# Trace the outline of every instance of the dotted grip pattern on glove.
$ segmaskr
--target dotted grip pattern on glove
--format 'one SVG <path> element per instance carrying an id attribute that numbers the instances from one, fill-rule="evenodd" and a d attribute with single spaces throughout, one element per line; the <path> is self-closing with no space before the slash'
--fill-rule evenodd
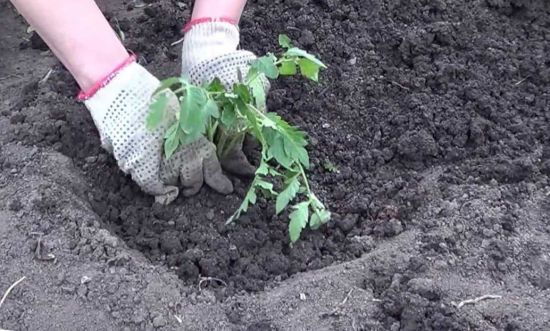
<path id="1" fill-rule="evenodd" d="M 161 83 L 144 68 L 136 63 L 132 63 L 119 72 L 108 84 L 85 102 L 99 131 L 103 147 L 113 153 L 121 170 L 131 175 L 133 180 L 147 193 L 155 195 L 156 201 L 163 204 L 168 204 L 176 198 L 179 192 L 177 185 L 179 176 L 184 187 L 184 195 L 197 193 L 204 181 L 215 190 L 226 194 L 232 192 L 232 183 L 222 174 L 220 165 L 215 155 L 215 147 L 204 138 L 200 138 L 197 142 L 183 146 L 168 160 L 164 160 L 162 151 L 165 131 L 175 120 L 175 115 L 155 130 L 148 130 L 145 124 L 152 95 Z M 175 95 L 169 100 L 167 112 L 174 113 L 180 109 Z"/>
<path id="2" fill-rule="evenodd" d="M 150 74 L 147 70 L 137 63 L 132 63 L 123 69 L 104 87 L 100 89 L 90 98 L 84 102 L 91 114 L 100 135 L 102 146 L 114 155 L 121 170 L 126 173 L 131 175 L 133 180 L 147 193 L 157 196 L 166 195 L 177 196 L 178 188 L 162 185 L 159 174 L 163 137 L 166 127 L 160 127 L 153 131 L 146 130 L 145 122 L 149 109 L 150 98 L 152 94 L 160 84 L 157 78 Z M 169 106 L 177 108 L 177 102 L 174 98 Z"/>
<path id="3" fill-rule="evenodd" d="M 217 77 L 222 82 L 227 89 L 231 88 L 233 84 L 239 81 L 239 71 L 244 79 L 247 75 L 251 62 L 257 58 L 252 52 L 237 49 L 239 41 L 239 33 L 237 27 L 229 23 L 223 22 L 210 22 L 196 25 L 186 34 L 182 49 L 182 75 L 189 78 L 192 83 L 199 84 L 210 82 Z M 264 78 L 263 83 L 267 93 L 269 89 L 269 82 Z"/>

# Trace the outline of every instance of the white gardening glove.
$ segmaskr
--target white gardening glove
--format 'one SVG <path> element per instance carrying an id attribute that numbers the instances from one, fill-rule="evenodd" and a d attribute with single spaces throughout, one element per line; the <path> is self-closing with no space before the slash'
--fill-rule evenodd
<path id="1" fill-rule="evenodd" d="M 205 180 L 208 185 L 218 192 L 226 194 L 231 193 L 233 189 L 232 183 L 223 175 L 215 153 L 215 147 L 204 138 L 183 147 L 168 161 L 163 161 L 163 137 L 170 123 L 166 123 L 153 131 L 148 130 L 145 123 L 152 94 L 160 85 L 159 80 L 137 63 L 133 62 L 122 69 L 103 87 L 98 90 L 95 94 L 84 102 L 90 112 L 101 137 L 102 146 L 114 155 L 121 170 L 131 176 L 144 192 L 154 195 L 157 202 L 167 204 L 173 201 L 178 194 L 177 180 L 179 176 L 184 187 L 183 193 L 187 196 L 198 192 Z M 169 103 L 170 111 L 175 113 L 179 107 L 175 96 Z"/>
<path id="2" fill-rule="evenodd" d="M 207 22 L 194 25 L 185 33 L 182 51 L 182 76 L 189 78 L 193 84 L 201 84 L 218 78 L 226 88 L 231 88 L 233 84 L 239 81 L 239 69 L 243 78 L 247 75 L 251 62 L 257 57 L 251 52 L 237 49 L 239 42 L 239 31 L 235 25 L 225 22 Z M 226 170 L 239 175 L 252 175 L 255 171 L 254 167 L 250 164 L 242 151 L 242 138 L 227 155 L 219 161 Z M 266 78 L 264 83 L 266 94 L 269 89 L 269 84 Z"/>

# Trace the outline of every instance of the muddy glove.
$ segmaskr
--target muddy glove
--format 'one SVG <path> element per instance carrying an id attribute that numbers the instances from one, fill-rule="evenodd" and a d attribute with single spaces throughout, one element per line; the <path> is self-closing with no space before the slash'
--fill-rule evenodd
<path id="1" fill-rule="evenodd" d="M 157 202 L 167 204 L 173 201 L 178 195 L 177 181 L 179 176 L 183 187 L 183 194 L 187 196 L 198 192 L 204 181 L 216 191 L 226 194 L 231 193 L 233 189 L 232 183 L 223 175 L 215 153 L 215 147 L 204 138 L 192 144 L 184 146 L 168 161 L 164 161 L 163 152 L 163 137 L 169 125 L 169 121 L 153 131 L 147 130 L 145 122 L 152 93 L 159 87 L 161 82 L 135 61 L 129 61 L 124 67 L 119 70 L 89 97 L 83 99 L 92 116 L 101 138 L 102 146 L 114 155 L 121 170 L 131 176 L 144 192 L 154 195 Z M 179 108 L 175 94 L 169 105 L 174 113 Z"/>
<path id="2" fill-rule="evenodd" d="M 239 79 L 238 72 L 241 71 L 242 77 L 246 77 L 250 64 L 256 57 L 252 52 L 237 49 L 239 42 L 239 32 L 236 25 L 225 22 L 209 22 L 194 24 L 192 23 L 185 28 L 185 35 L 182 52 L 182 76 L 187 77 L 195 84 L 210 83 L 214 78 L 219 78 L 226 88 L 231 88 Z M 253 175 L 256 169 L 251 165 L 242 151 L 243 136 L 226 155 L 220 160 L 222 166 L 228 171 L 240 175 Z M 269 84 L 266 79 L 264 83 L 266 94 L 269 89 Z"/>

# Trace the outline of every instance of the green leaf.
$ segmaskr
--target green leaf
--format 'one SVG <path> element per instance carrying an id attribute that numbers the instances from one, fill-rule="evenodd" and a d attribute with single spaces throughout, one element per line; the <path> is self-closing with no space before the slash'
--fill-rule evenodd
<path id="1" fill-rule="evenodd" d="M 249 86 L 255 101 L 255 106 L 260 110 L 265 110 L 266 106 L 266 92 L 264 88 L 264 86 L 260 78 L 260 76 L 257 76 L 256 78 L 250 81 Z"/>
<path id="2" fill-rule="evenodd" d="M 258 178 L 257 178 L 256 182 L 256 186 L 269 193 L 272 195 L 277 195 L 277 194 L 273 189 L 273 184 L 262 179 Z"/>
<path id="3" fill-rule="evenodd" d="M 318 81 L 318 77 L 320 68 L 320 66 L 308 59 L 303 58 L 298 61 L 298 62 L 300 69 L 301 74 L 305 77 L 316 82 Z"/>
<path id="4" fill-rule="evenodd" d="M 275 64 L 276 58 L 273 54 L 268 54 L 253 61 L 251 65 L 251 69 L 256 70 L 260 73 L 263 73 L 267 77 L 271 79 L 276 79 L 279 75 L 279 70 Z"/>
<path id="5" fill-rule="evenodd" d="M 242 102 L 246 104 L 251 102 L 251 97 L 250 92 L 247 86 L 243 84 L 235 84 L 233 87 L 233 93 L 237 95 L 237 96 Z"/>
<path id="6" fill-rule="evenodd" d="M 299 141 L 295 140 L 290 137 L 285 137 L 283 141 L 285 153 L 293 159 L 297 159 L 306 169 L 309 168 L 309 157 L 306 149 L 301 145 Z"/>
<path id="7" fill-rule="evenodd" d="M 285 52 L 284 55 L 288 57 L 295 57 L 308 59 L 322 68 L 326 68 L 326 65 L 318 59 L 318 58 L 302 49 L 296 47 L 292 47 Z"/>
<path id="8" fill-rule="evenodd" d="M 178 123 L 175 123 L 169 127 L 164 136 L 165 140 L 166 139 L 170 136 L 176 133 L 174 132 L 177 131 L 179 127 Z"/>
<path id="9" fill-rule="evenodd" d="M 213 99 L 209 98 L 204 107 L 204 111 L 205 111 L 207 116 L 210 116 L 216 118 L 216 119 L 220 117 L 220 113 L 219 110 L 218 105 Z"/>
<path id="10" fill-rule="evenodd" d="M 164 145 L 165 156 L 168 160 L 171 157 L 178 147 L 180 143 L 180 138 L 178 134 L 179 129 L 177 123 L 174 125 L 168 130 L 166 140 L 165 138 Z M 174 128 L 175 126 L 175 129 L 171 129 Z"/>
<path id="11" fill-rule="evenodd" d="M 216 78 L 208 85 L 207 90 L 210 92 L 218 93 L 220 92 L 224 92 L 225 90 L 225 89 L 219 78 Z"/>
<path id="12" fill-rule="evenodd" d="M 185 89 L 185 94 L 180 105 L 180 120 L 179 118 L 180 127 L 189 138 L 188 139 L 193 140 L 199 137 L 200 135 L 205 133 L 208 120 L 211 116 L 208 112 L 207 107 L 208 102 L 206 90 L 192 85 L 187 85 Z"/>
<path id="13" fill-rule="evenodd" d="M 255 184 L 253 183 L 242 202 L 238 209 L 234 212 L 232 216 L 230 216 L 226 222 L 226 224 L 228 224 L 239 218 L 242 212 L 247 212 L 247 211 L 250 205 L 254 205 L 256 203 L 257 197 L 255 190 L 256 190 Z"/>
<path id="14" fill-rule="evenodd" d="M 159 86 L 153 93 L 153 95 L 155 95 L 159 93 L 161 91 L 166 89 L 170 89 L 175 85 L 182 84 L 183 82 L 181 77 L 171 77 L 161 81 Z"/>
<path id="15" fill-rule="evenodd" d="M 293 161 L 298 161 L 304 165 L 304 167 L 309 168 L 309 157 L 306 149 L 304 148 L 307 144 L 304 133 L 291 126 L 278 115 L 275 113 L 269 113 L 265 115 L 271 122 L 263 121 L 262 123 L 267 122 L 268 124 L 272 123 L 278 132 L 270 135 L 269 131 L 265 134 L 271 137 L 271 146 L 268 151 L 271 156 L 275 157 L 277 161 L 286 168 L 290 169 Z"/>
<path id="16" fill-rule="evenodd" d="M 284 137 L 277 133 L 274 139 L 271 144 L 268 143 L 269 148 L 268 149 L 268 155 L 271 159 L 272 156 L 279 164 L 287 169 L 291 169 L 294 161 L 285 151 L 284 146 Z"/>
<path id="17" fill-rule="evenodd" d="M 326 223 L 330 220 L 331 216 L 330 212 L 325 209 L 321 209 L 323 210 L 318 210 L 311 214 L 311 217 L 309 223 L 310 228 L 314 229 L 314 230 L 319 228 L 322 225 Z"/>
<path id="18" fill-rule="evenodd" d="M 230 103 L 225 103 L 227 104 L 224 104 L 220 120 L 221 120 L 221 123 L 227 127 L 230 127 L 235 123 L 236 119 L 235 108 L 234 104 Z"/>
<path id="19" fill-rule="evenodd" d="M 165 91 L 165 93 L 159 94 L 154 97 L 153 101 L 150 106 L 150 111 L 147 116 L 146 121 L 146 129 L 151 130 L 156 129 L 162 122 L 165 116 L 166 111 L 166 107 L 168 103 L 168 96 Z"/>
<path id="20" fill-rule="evenodd" d="M 279 68 L 279 73 L 286 76 L 295 75 L 297 72 L 296 63 L 292 60 L 286 60 L 282 62 L 280 67 Z"/>
<path id="21" fill-rule="evenodd" d="M 299 238 L 302 231 L 308 223 L 309 209 L 309 202 L 302 202 L 294 206 L 293 205 L 294 210 L 289 216 L 290 220 L 289 227 L 289 231 L 290 239 L 292 243 L 296 242 Z"/>
<path id="22" fill-rule="evenodd" d="M 292 47 L 291 39 L 285 34 L 280 34 L 278 38 L 279 45 L 284 48 L 287 49 Z"/>
<path id="23" fill-rule="evenodd" d="M 293 200 L 298 192 L 300 185 L 297 176 L 294 176 L 288 183 L 283 191 L 279 193 L 276 199 L 276 214 L 278 214 L 284 210 L 288 206 L 289 202 Z"/>
<path id="24" fill-rule="evenodd" d="M 265 176 L 268 175 L 270 166 L 262 159 L 261 163 L 260 161 L 260 166 L 256 169 L 255 174 L 256 176 L 261 175 Z"/>
<path id="25" fill-rule="evenodd" d="M 249 108 L 249 106 L 244 103 L 240 100 L 237 100 L 236 103 L 238 109 L 246 118 L 248 122 L 248 125 L 250 129 L 250 133 L 262 144 L 262 148 L 265 148 L 266 144 L 265 137 L 259 124 L 258 115 L 254 111 Z"/>

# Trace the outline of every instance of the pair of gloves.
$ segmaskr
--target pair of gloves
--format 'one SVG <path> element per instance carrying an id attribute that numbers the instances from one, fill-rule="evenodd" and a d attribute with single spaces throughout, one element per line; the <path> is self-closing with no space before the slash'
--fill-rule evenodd
<path id="1" fill-rule="evenodd" d="M 152 94 L 160 85 L 159 80 L 136 62 L 132 62 L 115 73 L 110 81 L 84 102 L 91 114 L 100 135 L 102 146 L 114 155 L 121 170 L 131 176 L 144 192 L 154 195 L 156 203 L 169 204 L 179 195 L 180 180 L 183 195 L 188 196 L 198 193 L 204 183 L 221 194 L 229 194 L 234 190 L 230 180 L 223 174 L 222 169 L 241 175 L 250 175 L 254 173 L 254 168 L 248 161 L 242 151 L 242 142 L 236 145 L 226 158 L 218 161 L 215 146 L 204 137 L 190 144 L 181 147 L 170 159 L 166 160 L 163 155 L 164 135 L 171 122 L 153 131 L 146 129 L 146 121 Z M 235 25 L 225 22 L 205 22 L 194 25 L 185 35 L 182 52 L 182 75 L 190 78 L 193 84 L 199 84 L 219 78 L 226 87 L 232 86 L 238 79 L 238 71 L 247 74 L 250 62 L 256 58 L 252 52 L 237 50 L 239 42 L 239 31 Z M 179 107 L 175 94 L 169 105 L 176 111 Z"/>

